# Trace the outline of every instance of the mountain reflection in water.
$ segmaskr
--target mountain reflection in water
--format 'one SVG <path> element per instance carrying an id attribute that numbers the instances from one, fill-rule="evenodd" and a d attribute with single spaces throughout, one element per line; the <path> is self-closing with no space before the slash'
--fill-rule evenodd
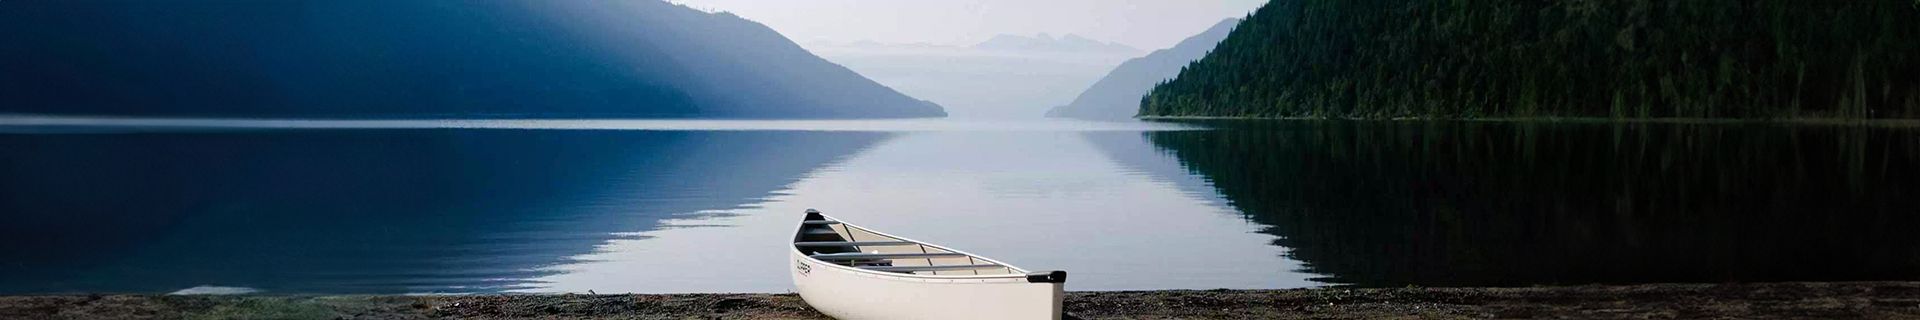
<path id="1" fill-rule="evenodd" d="M 1326 275 L 1323 281 L 1368 286 L 1467 286 L 1606 283 L 1920 279 L 1920 213 L 1920 132 L 1909 128 L 1699 124 L 1617 124 L 1410 122 L 1214 122 L 1220 130 L 1149 132 L 1142 135 L 1202 176 L 1248 219 L 1262 223 L 1308 272 Z"/>
<path id="2" fill-rule="evenodd" d="M 0 128 L 0 294 L 97 292 L 434 293 L 497 292 L 786 292 L 785 245 L 798 212 L 810 207 L 881 230 L 982 254 L 1032 269 L 1064 269 L 1077 275 L 1069 290 L 1288 288 L 1341 284 L 1372 286 L 1517 286 L 1543 284 L 1828 280 L 1920 280 L 1920 216 L 1920 129 L 1884 127 L 1692 124 L 1284 121 L 1198 122 L 1188 126 L 1046 122 L 1003 124 L 926 120 L 859 122 L 720 122 L 488 121 L 449 123 L 303 121 L 299 122 L 146 123 L 44 123 Z"/>
<path id="3" fill-rule="evenodd" d="M 621 233 L 649 230 L 675 214 L 735 208 L 757 202 L 815 168 L 883 140 L 885 134 L 757 131 L 723 132 L 665 131 L 286 130 L 274 131 L 0 136 L 0 208 L 7 220 L 0 229 L 0 293 L 165 292 L 201 286 L 240 286 L 272 292 L 335 293 L 487 292 L 525 287 L 544 267 L 584 253 Z"/>

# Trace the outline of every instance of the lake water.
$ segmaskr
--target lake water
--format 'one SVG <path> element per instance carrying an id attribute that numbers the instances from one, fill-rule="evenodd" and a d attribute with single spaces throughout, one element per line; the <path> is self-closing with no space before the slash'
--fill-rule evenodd
<path id="1" fill-rule="evenodd" d="M 1070 270 L 1069 290 L 1289 288 L 1335 285 L 1510 286 L 1549 284 L 1827 280 L 1920 280 L 1920 151 L 1920 131 L 1913 128 L 1712 124 L 1547 124 L 1440 122 L 1248 122 L 1108 124 L 1062 121 L 989 123 L 937 120 L 857 121 L 279 121 L 13 118 L 0 125 L 0 293 L 169 292 L 191 288 L 243 288 L 271 293 L 666 292 L 787 292 L 786 243 L 803 210 L 811 208 L 876 229 L 978 253 L 1033 270 Z"/>

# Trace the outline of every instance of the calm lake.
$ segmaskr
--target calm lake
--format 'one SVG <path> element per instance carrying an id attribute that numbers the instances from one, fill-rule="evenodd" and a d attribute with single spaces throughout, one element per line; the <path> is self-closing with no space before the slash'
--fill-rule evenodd
<path id="1" fill-rule="evenodd" d="M 1326 286 L 1516 286 L 1556 284 L 1920 279 L 1920 129 L 1826 125 L 1266 121 L 1112 124 L 1069 122 L 974 123 L 944 120 L 854 121 L 278 121 L 170 120 L 57 121 L 43 119 L 0 123 L 0 294 L 93 292 L 258 291 L 270 293 L 671 292 L 788 292 L 786 242 L 807 207 L 887 232 L 982 254 L 1032 270 L 1069 270 L 1068 290 L 1283 288 Z"/>

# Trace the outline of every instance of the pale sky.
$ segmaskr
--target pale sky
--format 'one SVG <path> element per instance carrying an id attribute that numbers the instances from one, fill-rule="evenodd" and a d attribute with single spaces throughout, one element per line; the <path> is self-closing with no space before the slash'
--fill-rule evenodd
<path id="1" fill-rule="evenodd" d="M 1000 34 L 1030 35 L 1048 33 L 1057 36 L 1072 33 L 1098 40 L 1117 42 L 1146 50 L 1163 49 L 1200 32 L 1223 19 L 1241 17 L 1263 5 L 1266 0 L 671 0 L 691 7 L 712 11 L 726 11 L 767 25 L 799 43 L 870 41 L 889 43 L 928 43 L 946 45 L 970 45 Z"/>

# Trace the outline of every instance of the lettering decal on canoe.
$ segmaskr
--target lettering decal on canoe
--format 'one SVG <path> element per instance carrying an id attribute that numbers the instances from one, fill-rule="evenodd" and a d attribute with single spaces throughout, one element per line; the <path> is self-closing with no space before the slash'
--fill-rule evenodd
<path id="1" fill-rule="evenodd" d="M 803 261 L 797 260 L 795 262 L 795 268 L 800 274 L 804 275 L 808 275 L 810 272 L 810 266 Z"/>

